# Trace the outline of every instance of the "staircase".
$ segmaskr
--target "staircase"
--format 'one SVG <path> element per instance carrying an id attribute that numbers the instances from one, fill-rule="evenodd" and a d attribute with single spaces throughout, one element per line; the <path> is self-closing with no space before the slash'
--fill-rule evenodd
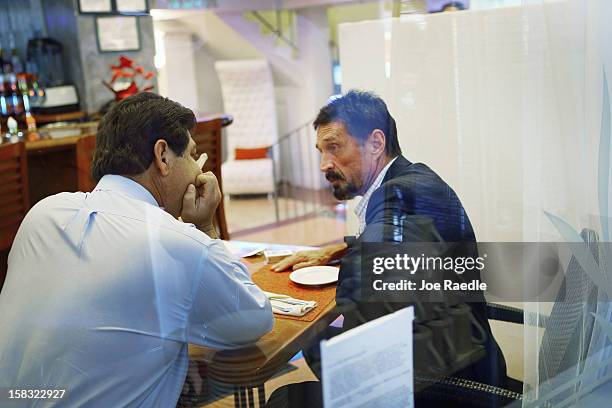
<path id="1" fill-rule="evenodd" d="M 250 44 L 266 57 L 275 75 L 275 79 L 280 79 L 281 84 L 297 86 L 300 82 L 300 67 L 298 61 L 299 54 L 298 47 L 291 41 L 295 41 L 295 35 L 291 34 L 294 40 L 287 39 L 288 41 L 283 40 L 275 33 L 271 29 L 272 25 L 266 20 L 271 16 L 270 12 L 216 12 L 215 14 L 225 23 L 244 38 L 249 40 Z M 291 17 L 291 30 L 286 30 L 290 27 L 286 27 L 283 29 L 294 33 L 295 17 Z M 261 19 L 271 25 L 269 28 Z M 283 38 L 287 36 L 284 33 Z"/>
<path id="2" fill-rule="evenodd" d="M 296 57 L 299 50 L 296 39 L 297 36 L 295 24 L 296 18 L 296 13 L 291 10 L 258 11 L 255 10 L 245 13 L 245 19 L 256 22 L 260 25 L 260 31 L 262 35 L 275 35 L 277 39 L 277 45 L 285 45 L 290 47 L 293 51 L 293 56 Z"/>

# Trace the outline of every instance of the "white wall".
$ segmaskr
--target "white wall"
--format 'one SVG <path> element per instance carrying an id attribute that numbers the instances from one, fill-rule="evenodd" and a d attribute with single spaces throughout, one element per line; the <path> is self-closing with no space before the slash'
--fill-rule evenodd
<path id="1" fill-rule="evenodd" d="M 591 123 L 584 115 L 584 40 L 579 31 L 562 30 L 563 26 L 572 14 L 571 7 L 566 4 L 543 13 L 541 9 L 519 7 L 443 14 L 403 16 L 399 19 L 346 24 L 340 26 L 340 53 L 343 75 L 343 90 L 355 87 L 374 91 L 384 98 L 397 121 L 401 147 L 410 161 L 427 163 L 454 188 L 463 201 L 480 241 L 554 240 L 559 237 L 544 213 L 546 211 L 559 215 L 578 228 L 588 224 L 588 214 L 596 214 L 595 195 L 597 134 L 585 132 Z M 551 26 L 559 24 L 557 35 L 551 38 Z"/>
<path id="2" fill-rule="evenodd" d="M 187 31 L 167 31 L 163 36 L 163 40 L 165 52 L 165 62 L 163 79 L 167 82 L 164 84 L 165 96 L 195 111 L 201 110 L 197 90 L 193 85 L 197 82 L 193 38 L 191 33 Z"/>
<path id="3" fill-rule="evenodd" d="M 290 47 L 280 42 L 272 35 L 262 35 L 259 24 L 251 20 L 247 20 L 242 13 L 219 13 L 220 18 L 245 38 L 267 59 L 272 69 L 276 90 L 277 112 L 279 120 L 279 133 L 281 137 L 308 122 L 312 121 L 333 90 L 331 71 L 331 53 L 329 45 L 329 26 L 327 20 L 326 7 L 310 7 L 296 11 L 295 17 L 296 44 L 298 49 L 295 53 Z M 319 169 L 319 158 L 313 147 L 315 143 L 315 132 L 304 132 L 290 146 L 286 145 L 282 150 L 286 157 L 280 170 L 282 179 L 291 179 L 292 183 L 311 188 L 321 188 L 324 184 Z"/>
<path id="4" fill-rule="evenodd" d="M 470 9 L 472 10 L 489 9 L 493 8 L 504 7 L 521 6 L 524 0 L 470 0 Z"/>
<path id="5" fill-rule="evenodd" d="M 293 151 L 291 156 L 294 163 L 301 162 L 303 174 L 294 179 L 294 183 L 310 188 L 322 188 L 328 184 L 323 178 L 320 169 L 320 154 L 315 150 L 316 134 L 310 124 L 332 93 L 333 89 L 331 66 L 332 68 L 331 52 L 329 45 L 329 30 L 325 8 L 314 7 L 298 11 L 297 30 L 300 49 L 298 63 L 302 80 L 293 90 L 293 95 L 286 103 L 291 116 L 291 122 L 294 128 L 308 122 L 308 127 L 299 135 L 300 148 Z"/>
<path id="6" fill-rule="evenodd" d="M 220 60 L 265 58 L 263 54 L 259 51 L 212 12 L 206 10 L 190 11 L 164 10 L 156 10 L 152 13 L 154 17 L 154 26 L 157 36 L 164 39 L 169 36 L 188 34 L 191 42 L 191 51 L 167 50 L 168 46 L 173 47 L 164 40 L 165 62 L 166 66 L 159 70 L 159 87 L 162 94 L 178 101 L 185 100 L 193 105 L 188 106 L 197 112 L 216 113 L 224 112 L 220 83 L 214 67 L 214 62 Z M 227 150 L 224 138 L 224 157 L 227 157 Z M 174 54 L 173 61 L 169 60 L 168 54 Z M 174 87 L 180 82 L 180 87 Z"/>
<path id="7" fill-rule="evenodd" d="M 160 89 L 177 101 L 187 101 L 193 109 L 203 112 L 224 112 L 219 80 L 214 69 L 214 62 L 220 60 L 251 59 L 267 59 L 271 66 L 275 88 L 279 135 L 282 136 L 314 118 L 333 90 L 331 74 L 331 58 L 329 46 L 329 32 L 325 7 L 309 7 L 296 13 L 296 27 L 299 52 L 295 57 L 287 46 L 278 45 L 276 39 L 270 35 L 262 35 L 257 23 L 245 19 L 241 13 L 226 13 L 216 14 L 210 11 L 194 11 L 180 12 L 173 10 L 157 10 L 153 13 L 155 20 L 155 30 L 159 33 L 164 33 L 164 38 L 172 38 L 178 34 L 190 33 L 192 51 L 186 55 L 165 40 L 166 66 L 159 72 Z M 281 171 L 286 176 L 290 175 L 294 183 L 320 188 L 323 184 L 318 167 L 318 153 L 307 154 L 308 150 L 314 150 L 314 131 L 301 138 L 298 149 L 297 143 L 286 150 L 287 159 Z M 187 75 L 187 80 L 183 80 L 183 69 L 189 70 L 192 65 L 194 75 Z M 179 77 L 184 86 L 174 87 L 174 83 Z M 293 165 L 297 168 L 292 172 L 289 165 Z M 173 61 L 168 60 L 175 53 Z M 167 48 L 172 46 L 176 51 Z"/>
<path id="8" fill-rule="evenodd" d="M 195 109 L 202 112 L 223 112 L 223 105 L 219 81 L 214 68 L 214 62 L 218 60 L 239 59 L 253 59 L 265 57 L 245 39 L 238 34 L 212 12 L 203 10 L 178 12 L 173 10 L 156 10 L 154 14 L 155 30 L 164 33 L 165 38 L 170 34 L 189 34 L 191 41 L 190 49 L 169 49 L 166 43 L 166 63 L 176 67 L 174 74 L 168 74 L 166 69 L 168 92 L 175 82 L 183 78 L 183 67 L 187 67 L 190 72 L 193 66 L 193 76 L 189 72 L 185 82 L 185 88 L 181 87 L 173 94 L 182 93 L 177 97 L 192 99 L 192 93 L 196 94 Z M 169 54 L 175 54 L 172 60 Z"/>

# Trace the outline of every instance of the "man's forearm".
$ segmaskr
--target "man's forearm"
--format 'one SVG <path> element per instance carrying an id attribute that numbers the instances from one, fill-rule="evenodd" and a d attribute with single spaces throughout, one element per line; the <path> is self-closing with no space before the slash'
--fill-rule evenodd
<path id="1" fill-rule="evenodd" d="M 329 245 L 324 248 L 327 253 L 329 254 L 330 258 L 330 260 L 334 260 L 341 259 L 345 254 L 348 247 L 346 243 L 345 242 L 341 242 L 341 243 Z"/>

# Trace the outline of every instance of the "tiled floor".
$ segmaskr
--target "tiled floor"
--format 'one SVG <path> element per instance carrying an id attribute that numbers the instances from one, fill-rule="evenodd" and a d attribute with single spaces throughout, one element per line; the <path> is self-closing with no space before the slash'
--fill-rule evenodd
<path id="1" fill-rule="evenodd" d="M 274 199 L 263 196 L 246 196 L 244 197 L 225 197 L 224 203 L 226 214 L 226 219 L 230 233 L 234 233 L 253 228 L 271 224 L 276 222 L 275 207 Z M 314 206 L 308 203 L 294 199 L 278 198 L 278 207 L 280 220 L 304 215 L 313 210 Z"/>
<path id="2" fill-rule="evenodd" d="M 317 214 L 283 224 L 276 227 L 271 227 L 259 230 L 255 230 L 245 233 L 240 233 L 231 235 L 232 239 L 237 239 L 242 241 L 263 242 L 267 242 L 280 244 L 320 246 L 335 242 L 342 241 L 345 231 L 345 224 L 343 220 L 326 214 Z"/>
<path id="3" fill-rule="evenodd" d="M 263 197 L 254 197 L 250 198 L 232 198 L 225 201 L 226 218 L 231 239 L 256 242 L 266 242 L 282 244 L 319 246 L 334 242 L 341 241 L 345 233 L 345 222 L 342 214 L 343 206 L 335 206 L 331 204 L 314 203 L 300 200 L 280 198 L 278 204 L 281 222 L 276 223 L 275 208 L 274 200 Z"/>

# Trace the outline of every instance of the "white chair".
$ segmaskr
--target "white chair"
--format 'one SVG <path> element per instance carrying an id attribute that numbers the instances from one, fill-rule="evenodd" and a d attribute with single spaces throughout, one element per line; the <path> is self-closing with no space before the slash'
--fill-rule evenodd
<path id="1" fill-rule="evenodd" d="M 220 81 L 225 112 L 233 116 L 234 120 L 232 126 L 227 129 L 227 138 L 228 158 L 222 165 L 224 194 L 250 194 L 275 193 L 273 159 L 269 157 L 256 159 L 236 160 L 236 148 L 259 148 L 272 146 L 278 139 L 276 107 L 273 80 L 267 61 L 263 60 L 236 60 L 234 61 L 216 61 L 215 67 Z"/>

